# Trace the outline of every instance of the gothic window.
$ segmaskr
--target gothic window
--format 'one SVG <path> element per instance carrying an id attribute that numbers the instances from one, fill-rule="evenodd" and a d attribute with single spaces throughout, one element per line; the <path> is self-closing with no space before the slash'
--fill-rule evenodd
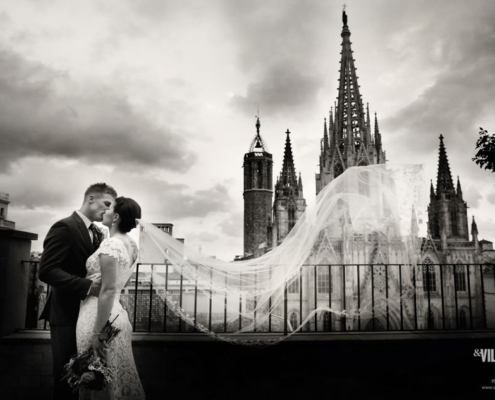
<path id="1" fill-rule="evenodd" d="M 288 287 L 288 293 L 295 294 L 299 293 L 299 276 L 296 276 L 289 282 Z"/>
<path id="2" fill-rule="evenodd" d="M 290 315 L 289 321 L 291 326 L 292 330 L 296 329 L 297 325 L 298 327 L 297 314 L 294 312 L 293 311 Z"/>
<path id="3" fill-rule="evenodd" d="M 323 316 L 323 330 L 326 331 L 331 331 L 331 316 L 330 312 L 325 312 Z"/>
<path id="4" fill-rule="evenodd" d="M 339 163 L 337 163 L 334 168 L 334 178 L 336 178 L 343 173 L 343 168 L 341 164 Z"/>
<path id="5" fill-rule="evenodd" d="M 467 327 L 467 322 L 466 313 L 464 309 L 461 309 L 459 313 L 459 328 L 462 329 L 466 329 Z"/>
<path id="6" fill-rule="evenodd" d="M 263 188 L 263 184 L 262 186 L 263 180 L 263 166 L 262 162 L 260 162 L 258 163 L 257 174 L 257 183 L 258 183 L 257 187 L 259 188 Z"/>
<path id="7" fill-rule="evenodd" d="M 327 266 L 318 266 L 317 269 L 317 290 L 318 294 L 327 294 L 329 293 L 330 283 L 329 267 Z"/>
<path id="8" fill-rule="evenodd" d="M 429 257 L 426 257 L 423 261 L 422 265 L 423 285 L 423 290 L 432 292 L 436 290 L 436 274 L 435 267 L 433 263 Z"/>
<path id="9" fill-rule="evenodd" d="M 458 222 L 457 218 L 458 214 L 456 205 L 454 203 L 450 210 L 450 215 L 452 234 L 454 236 L 458 236 Z"/>
<path id="10" fill-rule="evenodd" d="M 291 204 L 288 211 L 288 231 L 289 233 L 294 226 L 296 222 L 295 213 L 295 208 L 293 204 Z"/>
<path id="11" fill-rule="evenodd" d="M 467 290 L 466 279 L 466 266 L 459 264 L 455 266 L 455 275 L 456 281 L 455 285 L 456 287 L 456 291 L 465 291 Z"/>

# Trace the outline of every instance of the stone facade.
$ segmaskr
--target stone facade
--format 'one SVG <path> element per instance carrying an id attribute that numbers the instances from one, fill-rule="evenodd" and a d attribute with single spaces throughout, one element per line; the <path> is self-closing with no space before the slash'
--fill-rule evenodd
<path id="1" fill-rule="evenodd" d="M 8 220 L 8 207 L 10 203 L 9 198 L 9 194 L 7 193 L 0 192 L 0 229 L 15 229 L 15 222 L 11 221 Z"/>

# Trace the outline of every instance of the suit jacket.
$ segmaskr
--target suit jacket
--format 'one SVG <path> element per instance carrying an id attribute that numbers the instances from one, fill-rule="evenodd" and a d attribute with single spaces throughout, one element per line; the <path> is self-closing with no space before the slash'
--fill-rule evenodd
<path id="1" fill-rule="evenodd" d="M 85 298 L 91 285 L 92 281 L 85 278 L 86 274 L 86 261 L 93 252 L 93 247 L 87 227 L 75 211 L 71 216 L 57 222 L 50 229 L 44 242 L 44 249 L 41 257 L 39 279 L 50 286 L 50 293 L 40 319 L 46 319 L 52 324 L 60 326 L 76 326 L 78 317 L 80 302 Z"/>

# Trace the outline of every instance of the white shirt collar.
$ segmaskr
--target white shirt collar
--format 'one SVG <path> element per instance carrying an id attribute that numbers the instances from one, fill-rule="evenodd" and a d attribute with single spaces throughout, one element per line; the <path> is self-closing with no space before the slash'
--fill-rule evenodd
<path id="1" fill-rule="evenodd" d="M 92 223 L 89 219 L 78 210 L 76 210 L 76 212 L 81 218 L 85 224 L 88 229 L 89 229 L 89 227 Z"/>

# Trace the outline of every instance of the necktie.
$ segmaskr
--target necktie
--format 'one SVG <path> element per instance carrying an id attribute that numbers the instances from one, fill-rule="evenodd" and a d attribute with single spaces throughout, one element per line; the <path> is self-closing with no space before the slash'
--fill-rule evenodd
<path id="1" fill-rule="evenodd" d="M 95 252 L 98 248 L 100 244 L 100 238 L 97 230 L 94 224 L 91 224 L 89 227 L 89 231 L 90 229 L 93 235 L 93 249 Z"/>

